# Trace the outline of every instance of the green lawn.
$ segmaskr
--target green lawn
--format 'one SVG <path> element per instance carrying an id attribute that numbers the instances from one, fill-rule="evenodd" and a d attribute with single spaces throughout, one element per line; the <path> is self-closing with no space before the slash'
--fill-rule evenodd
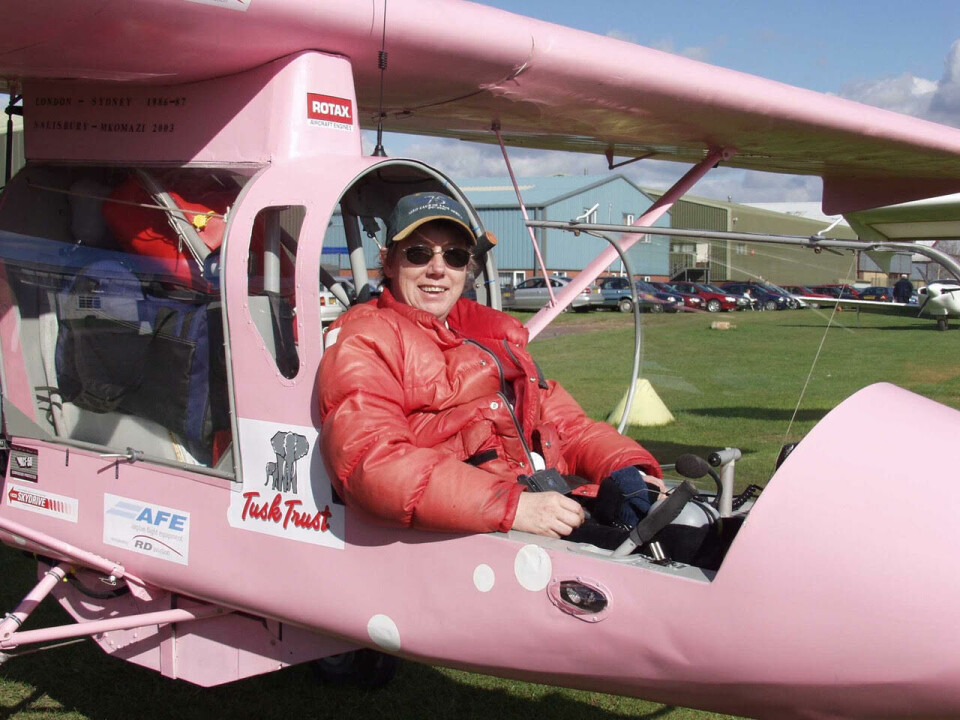
<path id="1" fill-rule="evenodd" d="M 735 445 L 746 453 L 737 470 L 741 483 L 767 481 L 783 438 L 796 440 L 845 396 L 872 382 L 887 380 L 960 408 L 960 330 L 939 333 L 932 322 L 864 315 L 859 328 L 854 313 L 843 313 L 826 339 L 792 430 L 787 437 L 787 427 L 823 336 L 827 315 L 804 311 L 711 315 L 645 316 L 643 377 L 647 377 L 677 419 L 669 426 L 629 430 L 666 463 L 681 454 Z M 11 659 L 0 667 L 0 720 L 127 720 L 131 718 L 338 718 L 550 718 L 554 720 L 595 720 L 624 717 L 681 720 L 722 716 L 606 695 L 554 688 L 405 663 L 393 683 L 380 691 L 327 687 L 315 682 L 308 668 L 299 667 L 213 689 L 203 689 L 173 681 L 106 656 L 89 642 Z M 564 314 L 556 323 L 564 329 L 584 331 L 535 341 L 532 350 L 548 376 L 560 379 L 594 417 L 605 417 L 625 391 L 630 369 L 632 319 L 617 313 Z M 0 548 L 0 614 L 10 611 L 32 582 L 33 562 L 8 548 Z M 56 605 L 43 605 L 30 624 L 64 622 L 65 616 Z M 737 327 L 726 330 L 709 329 L 714 320 L 730 321 Z"/>
<path id="2" fill-rule="evenodd" d="M 960 327 L 940 333 L 932 320 L 868 315 L 845 312 L 837 315 L 826 337 L 824 331 L 830 315 L 824 311 L 798 311 L 668 315 L 644 315 L 642 372 L 677 420 L 663 427 L 631 428 L 627 431 L 666 463 L 683 454 L 737 445 L 745 454 L 736 471 L 741 483 L 767 481 L 782 443 L 799 440 L 829 410 L 852 393 L 874 382 L 888 381 L 960 409 Z M 618 312 L 561 316 L 559 323 L 593 323 L 605 329 L 597 332 L 535 340 L 531 349 L 548 377 L 558 378 L 594 418 L 605 418 L 625 392 L 631 369 L 632 321 Z M 726 321 L 735 326 L 729 330 L 711 330 L 714 321 Z M 790 422 L 809 374 L 810 380 L 791 428 Z"/>

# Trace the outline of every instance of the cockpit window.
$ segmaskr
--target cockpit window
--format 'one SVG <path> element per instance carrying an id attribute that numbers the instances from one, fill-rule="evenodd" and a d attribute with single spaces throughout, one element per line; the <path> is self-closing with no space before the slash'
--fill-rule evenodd
<path id="1" fill-rule="evenodd" d="M 300 366 L 296 338 L 295 303 L 295 265 L 300 232 L 305 216 L 306 208 L 299 206 L 264 207 L 255 218 L 248 259 L 248 288 L 250 313 L 267 350 L 276 363 L 278 369 L 285 378 L 292 379 L 297 375 Z"/>
<path id="2" fill-rule="evenodd" d="M 157 168 L 29 166 L 5 189 L 0 207 L 0 304 L 5 398 L 8 431 L 13 435 L 87 443 L 171 463 L 223 468 L 222 460 L 231 441 L 218 261 L 228 213 L 250 174 L 192 168 Z M 16 339 L 6 331 L 10 319 L 20 328 Z M 30 390 L 18 394 L 18 383 Z"/>

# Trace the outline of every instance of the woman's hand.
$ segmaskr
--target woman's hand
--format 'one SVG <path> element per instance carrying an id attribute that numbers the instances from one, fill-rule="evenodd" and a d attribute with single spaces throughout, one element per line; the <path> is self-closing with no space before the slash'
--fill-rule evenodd
<path id="1" fill-rule="evenodd" d="M 581 505 L 574 500 L 558 493 L 552 491 L 539 493 L 529 492 L 521 493 L 515 518 L 512 529 L 556 538 L 565 537 L 582 524 L 586 516 Z"/>

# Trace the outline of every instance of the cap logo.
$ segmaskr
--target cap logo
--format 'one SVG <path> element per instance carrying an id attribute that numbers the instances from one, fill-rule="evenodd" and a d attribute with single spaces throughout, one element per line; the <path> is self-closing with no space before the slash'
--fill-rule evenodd
<path id="1" fill-rule="evenodd" d="M 453 206 L 439 198 L 431 198 L 428 201 L 411 211 L 416 212 L 426 210 L 444 210 L 453 214 L 462 219 L 462 215 Z"/>

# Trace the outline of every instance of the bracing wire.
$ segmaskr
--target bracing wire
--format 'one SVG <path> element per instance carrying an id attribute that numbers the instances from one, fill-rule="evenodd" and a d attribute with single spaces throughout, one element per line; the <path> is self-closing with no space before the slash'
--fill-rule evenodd
<path id="1" fill-rule="evenodd" d="M 786 444 L 790 436 L 791 429 L 803 401 L 804 396 L 824 346 L 829 331 L 836 315 L 839 310 L 841 304 L 839 301 L 835 304 L 831 314 L 825 327 L 824 332 L 799 395 L 796 405 L 787 427 L 781 445 Z M 857 258 L 854 255 L 846 277 L 845 284 L 849 284 L 854 272 Z"/>

